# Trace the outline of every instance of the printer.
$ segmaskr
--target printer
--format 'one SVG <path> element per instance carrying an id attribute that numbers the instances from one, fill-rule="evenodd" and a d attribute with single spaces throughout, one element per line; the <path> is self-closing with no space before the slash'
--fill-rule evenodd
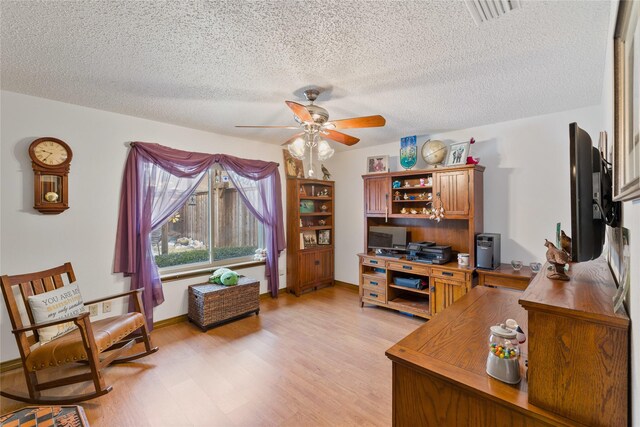
<path id="1" fill-rule="evenodd" d="M 435 242 L 410 242 L 406 248 L 407 253 L 406 260 L 413 261 L 429 264 L 447 264 L 451 259 L 451 246 L 444 246 L 436 245 Z"/>

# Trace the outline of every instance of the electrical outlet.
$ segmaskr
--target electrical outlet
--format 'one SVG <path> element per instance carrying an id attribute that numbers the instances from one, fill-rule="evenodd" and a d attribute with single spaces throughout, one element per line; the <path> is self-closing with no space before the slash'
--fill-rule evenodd
<path id="1" fill-rule="evenodd" d="M 93 317 L 98 315 L 98 306 L 97 304 L 93 304 L 88 306 L 89 309 L 90 317 Z"/>
<path id="2" fill-rule="evenodd" d="M 111 301 L 104 301 L 102 305 L 102 309 L 103 313 L 107 313 L 111 312 Z"/>

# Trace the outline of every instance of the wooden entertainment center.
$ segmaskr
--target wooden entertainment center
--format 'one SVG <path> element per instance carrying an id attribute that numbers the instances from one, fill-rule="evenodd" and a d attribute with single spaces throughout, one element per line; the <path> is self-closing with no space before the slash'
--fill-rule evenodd
<path id="1" fill-rule="evenodd" d="M 386 307 L 427 318 L 443 310 L 469 291 L 474 284 L 475 246 L 475 234 L 483 232 L 483 175 L 484 167 L 477 165 L 464 166 L 364 175 L 364 199 L 365 231 L 364 253 L 359 254 L 359 284 L 361 305 L 370 304 Z M 389 226 L 406 227 L 412 242 L 432 241 L 439 245 L 449 245 L 454 253 L 470 253 L 469 267 L 460 267 L 454 257 L 451 262 L 441 265 L 408 260 L 404 257 L 388 257 L 369 252 L 368 231 L 371 226 Z M 423 289 L 413 289 L 396 285 L 395 278 L 421 280 L 424 284 Z M 444 207 L 444 219 L 439 222 L 431 218 L 428 209 Z"/>

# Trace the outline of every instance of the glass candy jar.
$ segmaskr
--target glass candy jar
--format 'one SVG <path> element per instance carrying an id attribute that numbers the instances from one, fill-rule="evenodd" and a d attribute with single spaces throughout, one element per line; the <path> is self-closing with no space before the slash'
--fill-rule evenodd
<path id="1" fill-rule="evenodd" d="M 517 384 L 520 380 L 520 367 L 519 365 L 520 351 L 515 331 L 509 329 L 503 324 L 490 327 L 491 332 L 489 339 L 489 351 L 487 357 L 487 361 L 486 372 L 492 377 L 509 384 Z"/>

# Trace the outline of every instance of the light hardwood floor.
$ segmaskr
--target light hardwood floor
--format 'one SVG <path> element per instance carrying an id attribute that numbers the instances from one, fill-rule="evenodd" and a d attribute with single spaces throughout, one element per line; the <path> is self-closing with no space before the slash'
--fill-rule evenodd
<path id="1" fill-rule="evenodd" d="M 204 332 L 190 323 L 184 322 L 155 330 L 152 335 L 154 343 L 161 348 L 158 352 L 135 363 L 112 366 L 105 371 L 106 383 L 113 385 L 113 392 L 82 404 L 92 427 L 113 426 L 391 426 L 391 364 L 384 351 L 425 322 L 383 308 L 359 307 L 357 288 L 335 286 L 297 297 L 284 293 L 277 300 L 261 299 L 261 313 Z M 25 384 L 19 369 L 0 375 L 0 387 L 15 388 Z M 0 412 L 7 412 L 26 405 L 0 397 Z"/>

